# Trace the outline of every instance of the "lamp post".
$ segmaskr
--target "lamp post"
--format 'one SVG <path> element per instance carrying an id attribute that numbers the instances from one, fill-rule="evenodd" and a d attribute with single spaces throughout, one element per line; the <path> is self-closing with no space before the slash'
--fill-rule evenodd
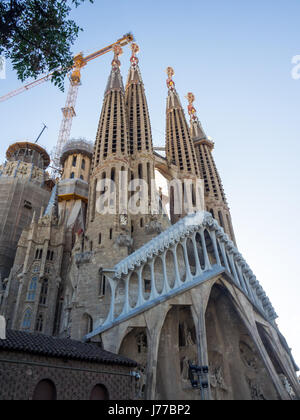
<path id="1" fill-rule="evenodd" d="M 201 400 L 205 400 L 205 397 L 204 390 L 208 388 L 208 374 L 209 370 L 208 366 L 203 366 L 193 365 L 189 360 L 189 378 L 193 389 L 200 389 L 201 395 Z"/>

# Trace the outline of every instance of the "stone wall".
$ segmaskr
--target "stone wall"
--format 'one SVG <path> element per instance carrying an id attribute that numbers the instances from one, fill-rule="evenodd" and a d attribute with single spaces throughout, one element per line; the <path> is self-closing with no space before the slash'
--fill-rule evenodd
<path id="1" fill-rule="evenodd" d="M 55 386 L 56 390 L 57 400 L 89 400 L 93 389 L 96 385 L 101 384 L 107 389 L 108 395 L 108 399 L 117 400 L 115 399 L 125 400 L 132 399 L 134 394 L 135 379 L 130 376 L 130 367 L 110 365 L 73 360 L 65 360 L 58 358 L 52 358 L 34 355 L 29 353 L 24 353 L 8 351 L 0 351 L 0 400 L 32 400 L 36 386 L 42 380 L 50 380 Z"/>

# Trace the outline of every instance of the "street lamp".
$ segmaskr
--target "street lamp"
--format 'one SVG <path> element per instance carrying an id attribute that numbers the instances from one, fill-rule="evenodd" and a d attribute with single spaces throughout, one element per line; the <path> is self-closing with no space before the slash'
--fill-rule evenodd
<path id="1" fill-rule="evenodd" d="M 196 389 L 200 389 L 201 393 L 201 398 L 204 399 L 204 389 L 208 389 L 208 374 L 209 370 L 208 366 L 203 366 L 193 365 L 189 360 L 189 379 L 193 388 Z"/>

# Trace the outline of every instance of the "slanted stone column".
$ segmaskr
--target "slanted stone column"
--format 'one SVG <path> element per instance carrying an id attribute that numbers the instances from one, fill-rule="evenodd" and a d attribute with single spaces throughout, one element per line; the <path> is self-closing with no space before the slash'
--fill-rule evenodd
<path id="1" fill-rule="evenodd" d="M 158 352 L 161 332 L 163 327 L 165 320 L 167 314 L 170 308 L 168 304 L 163 304 L 158 306 L 157 306 L 150 311 L 145 314 L 145 318 L 147 326 L 148 336 L 148 343 L 147 366 L 147 379 L 145 397 L 146 400 L 155 400 L 157 373 Z"/>
<path id="2" fill-rule="evenodd" d="M 210 290 L 210 285 L 204 286 L 201 294 L 199 293 L 191 294 L 192 298 L 193 304 L 191 308 L 194 321 L 195 325 L 197 340 L 198 360 L 198 366 L 209 366 L 208 354 L 207 341 L 206 331 L 205 316 L 206 305 Z M 211 400 L 210 380 L 210 376 L 208 372 L 207 378 L 208 382 L 208 388 L 203 390 L 200 396 L 206 400 Z"/>

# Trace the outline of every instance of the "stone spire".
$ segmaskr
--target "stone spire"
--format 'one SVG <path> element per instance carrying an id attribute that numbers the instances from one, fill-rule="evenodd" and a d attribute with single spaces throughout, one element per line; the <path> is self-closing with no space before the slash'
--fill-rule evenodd
<path id="1" fill-rule="evenodd" d="M 194 93 L 189 92 L 186 97 L 189 103 L 188 108 L 188 112 L 190 116 L 191 137 L 195 143 L 195 139 L 200 139 L 198 140 L 207 139 L 207 137 L 198 118 L 196 114 L 196 110 L 193 105 L 195 98 L 193 94 Z"/>
<path id="2" fill-rule="evenodd" d="M 122 255 L 128 255 L 128 248 L 131 244 L 130 231 L 130 221 L 126 211 L 126 207 L 128 199 L 128 174 L 129 170 L 127 116 L 125 102 L 125 94 L 120 69 L 119 57 L 122 53 L 122 48 L 117 44 L 114 48 L 114 57 L 112 61 L 112 67 L 104 95 L 104 99 L 95 142 L 91 175 L 88 208 L 88 222 L 86 231 L 85 250 L 98 252 L 103 249 L 107 249 L 111 258 L 102 259 L 102 254 L 97 262 L 101 265 L 114 265 Z M 97 207 L 106 192 L 111 194 L 108 200 L 102 202 L 103 206 L 109 206 L 105 209 Z"/>
<path id="3" fill-rule="evenodd" d="M 196 114 L 196 110 L 193 105 L 195 97 L 190 91 L 186 97 L 189 103 L 188 106 L 188 112 L 190 116 L 190 127 L 191 137 L 194 143 L 197 158 L 201 177 L 204 181 L 204 189 L 206 210 L 210 212 L 223 228 L 226 233 L 227 233 L 234 243 L 236 243 L 232 224 L 231 216 L 220 176 L 217 169 L 212 153 L 214 147 L 214 143 L 208 139 Z"/>
<path id="4" fill-rule="evenodd" d="M 97 170 L 95 169 L 106 160 L 114 156 L 127 156 L 128 152 L 126 114 L 124 96 L 124 89 L 122 79 L 120 72 L 120 62 L 118 57 L 122 54 L 122 49 L 118 44 L 114 48 L 114 57 L 112 63 L 112 67 L 105 92 L 103 106 L 96 137 L 93 161 L 93 170 Z"/>
<path id="5" fill-rule="evenodd" d="M 133 42 L 131 45 L 132 55 L 130 59 L 130 67 L 126 84 L 125 99 L 128 118 L 128 134 L 129 144 L 130 172 L 131 180 L 142 180 L 140 189 L 141 193 L 141 198 L 145 204 L 139 213 L 131 216 L 131 229 L 134 249 L 138 248 L 151 239 L 151 235 L 156 236 L 162 229 L 166 228 L 164 219 L 162 214 L 152 215 L 154 208 L 150 206 L 158 199 L 158 195 L 154 186 L 155 172 L 155 166 L 151 128 L 148 108 L 142 76 L 138 65 L 139 61 L 136 55 L 139 51 L 139 46 Z M 143 185 L 147 185 L 147 191 L 144 191 Z M 157 206 L 156 211 L 160 208 L 157 201 Z"/>
<path id="6" fill-rule="evenodd" d="M 153 153 L 152 135 L 147 102 L 144 87 L 138 63 L 139 61 L 136 55 L 139 51 L 139 46 L 133 42 L 131 46 L 132 51 L 132 55 L 130 59 L 131 64 L 128 75 L 126 86 L 125 98 L 128 115 L 129 127 L 128 125 L 129 133 L 129 150 L 130 156 L 140 152 Z"/>
<path id="7" fill-rule="evenodd" d="M 193 143 L 191 139 L 190 132 L 187 124 L 182 106 L 177 92 L 175 88 L 175 84 L 172 78 L 174 71 L 170 66 L 166 69 L 168 76 L 167 82 L 168 92 L 166 114 L 166 157 L 169 162 L 175 164 L 180 172 L 187 174 L 198 176 L 199 172 Z"/>
<path id="8" fill-rule="evenodd" d="M 124 93 L 124 87 L 122 77 L 120 73 L 120 68 L 121 64 L 119 59 L 118 57 L 123 53 L 122 48 L 118 45 L 117 44 L 114 48 L 114 57 L 112 63 L 112 67 L 110 75 L 107 84 L 105 92 L 105 96 L 106 95 L 112 90 L 120 90 Z"/>

